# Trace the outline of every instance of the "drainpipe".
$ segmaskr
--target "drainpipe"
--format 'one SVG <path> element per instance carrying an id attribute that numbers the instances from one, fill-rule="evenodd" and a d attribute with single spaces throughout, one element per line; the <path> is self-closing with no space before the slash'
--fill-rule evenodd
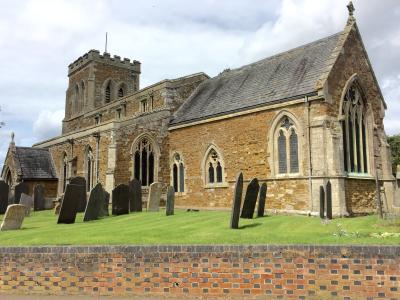
<path id="1" fill-rule="evenodd" d="M 308 141 L 308 145 L 309 167 L 308 165 L 309 171 L 308 181 L 309 187 L 309 199 L 311 206 L 311 210 L 312 212 L 314 208 L 313 206 L 313 202 L 312 187 L 313 189 L 312 182 L 312 175 L 313 171 L 312 160 L 311 141 L 311 129 L 310 120 L 311 104 L 309 100 L 308 96 L 305 96 L 305 102 L 307 106 L 307 119 Z"/>

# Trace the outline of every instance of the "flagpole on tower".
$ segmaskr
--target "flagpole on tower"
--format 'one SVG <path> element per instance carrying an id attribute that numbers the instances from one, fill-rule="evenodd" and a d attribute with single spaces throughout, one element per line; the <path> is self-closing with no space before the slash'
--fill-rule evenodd
<path id="1" fill-rule="evenodd" d="M 108 42 L 108 32 L 106 32 L 105 45 L 105 53 L 107 53 L 107 48 L 108 44 L 107 46 Z"/>

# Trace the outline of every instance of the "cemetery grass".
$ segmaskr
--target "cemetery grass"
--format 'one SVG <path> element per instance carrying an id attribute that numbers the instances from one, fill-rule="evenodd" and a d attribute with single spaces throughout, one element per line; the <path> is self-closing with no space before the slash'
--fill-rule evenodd
<path id="1" fill-rule="evenodd" d="M 400 245 L 400 235 L 391 236 L 386 233 L 400 233 L 400 223 L 379 220 L 376 215 L 372 215 L 354 218 L 343 218 L 335 219 L 324 225 L 318 217 L 296 216 L 267 216 L 262 218 L 246 219 L 240 219 L 239 228 L 235 230 L 229 229 L 230 217 L 230 212 L 214 211 L 187 212 L 183 210 L 175 210 L 175 215 L 166 217 L 164 209 L 159 212 L 152 212 L 132 213 L 128 215 L 107 217 L 103 219 L 84 223 L 82 213 L 77 215 L 76 224 L 57 224 L 57 217 L 53 211 L 32 212 L 30 217 L 26 217 L 20 230 L 0 232 L 0 246 L 59 245 L 74 245 L 171 244 L 381 244 Z M 1 221 L 5 215 L 0 215 Z"/>

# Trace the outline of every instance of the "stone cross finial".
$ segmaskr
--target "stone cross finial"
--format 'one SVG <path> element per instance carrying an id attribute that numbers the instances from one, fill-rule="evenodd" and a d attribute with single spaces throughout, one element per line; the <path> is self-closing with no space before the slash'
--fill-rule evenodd
<path id="1" fill-rule="evenodd" d="M 353 14 L 355 10 L 354 6 L 352 2 L 351 0 L 347 6 L 349 14 L 349 16 L 353 16 Z"/>

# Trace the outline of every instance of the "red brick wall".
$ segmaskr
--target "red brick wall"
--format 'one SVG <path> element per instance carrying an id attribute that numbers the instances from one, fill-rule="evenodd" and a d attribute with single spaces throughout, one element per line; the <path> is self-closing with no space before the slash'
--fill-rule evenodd
<path id="1" fill-rule="evenodd" d="M 33 247 L 29 248 L 7 247 L 0 248 L 0 295 L 13 293 L 46 295 L 50 294 L 63 295 L 98 295 L 131 296 L 135 295 L 156 296 L 164 296 L 173 298 L 212 297 L 259 299 L 282 296 L 286 299 L 303 299 L 312 296 L 318 299 L 340 298 L 357 299 L 375 298 L 400 299 L 400 246 L 304 246 L 300 245 L 286 246 L 266 245 L 222 246 L 191 246 L 186 246 L 123 246 L 63 247 Z"/>

